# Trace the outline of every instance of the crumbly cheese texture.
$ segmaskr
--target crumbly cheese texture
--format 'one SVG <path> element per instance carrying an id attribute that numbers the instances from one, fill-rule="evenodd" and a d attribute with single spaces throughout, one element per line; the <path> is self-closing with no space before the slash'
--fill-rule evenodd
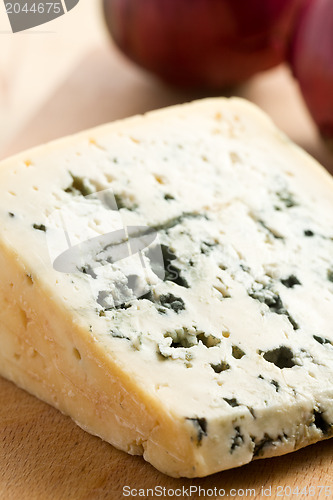
<path id="1" fill-rule="evenodd" d="M 81 427 L 131 454 L 140 454 L 160 470 L 172 476 L 202 476 L 249 462 L 253 459 L 283 454 L 333 435 L 333 181 L 327 172 L 285 137 L 260 110 L 242 99 L 208 99 L 159 111 L 111 124 L 31 150 L 0 164 L 0 295 L 2 302 L 0 317 L 0 373 L 72 417 Z M 125 228 L 144 228 L 150 239 L 132 255 L 119 252 L 103 238 Z M 62 270 L 57 256 L 66 255 L 66 248 L 81 249 Z M 131 241 L 127 230 L 123 244 Z"/>

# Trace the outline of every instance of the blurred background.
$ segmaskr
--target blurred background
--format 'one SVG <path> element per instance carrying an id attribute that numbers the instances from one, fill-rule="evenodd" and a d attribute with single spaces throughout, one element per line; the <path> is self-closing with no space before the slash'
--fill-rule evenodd
<path id="1" fill-rule="evenodd" d="M 23 32 L 12 34 L 3 2 L 0 6 L 0 158 L 34 145 L 96 125 L 153 109 L 210 95 L 222 95 L 222 91 L 204 91 L 181 89 L 167 85 L 126 58 L 115 45 L 108 33 L 102 10 L 102 2 L 98 0 L 80 0 L 76 7 L 65 15 L 46 24 Z M 333 158 L 324 145 L 300 94 L 299 87 L 287 66 L 281 64 L 274 68 L 257 74 L 242 84 L 229 88 L 223 94 L 243 96 L 260 105 L 290 137 L 317 158 L 333 173 Z"/>
<path id="2" fill-rule="evenodd" d="M 153 109 L 211 95 L 238 95 L 255 102 L 270 115 L 276 124 L 296 142 L 318 159 L 333 173 L 333 154 L 328 152 L 300 92 L 299 83 L 293 78 L 289 66 L 282 64 L 256 74 L 242 83 L 224 90 L 191 90 L 169 85 L 126 58 L 111 39 L 105 22 L 101 0 L 82 0 L 68 13 L 46 24 L 13 34 L 5 8 L 5 3 L 0 0 L 0 158 L 41 143 L 97 125 Z M 166 477 L 151 468 L 138 457 L 130 457 L 82 431 L 71 420 L 1 378 L 0 383 L 0 396 L 3 403 L 0 407 L 0 500 L 60 498 L 83 500 L 119 498 L 124 477 L 136 487 L 154 487 L 158 484 L 168 487 L 194 484 L 209 488 L 215 483 L 226 489 L 282 485 L 297 494 L 304 488 L 310 495 L 318 481 L 329 489 L 332 482 L 332 439 L 290 455 L 268 460 L 259 460 L 243 468 L 200 480 L 177 480 Z M 258 20 L 267 6 L 288 5 L 302 0 L 192 0 L 136 0 L 137 4 L 189 5 L 226 4 L 232 7 L 257 3 L 260 7 L 259 11 L 253 11 L 252 19 Z M 325 95 L 319 95 L 332 112 L 333 97 L 331 84 Z M 329 6 L 333 15 L 333 0 L 310 0 L 313 4 Z M 193 26 L 189 25 L 187 34 L 177 44 L 188 43 Z M 209 53 L 198 54 L 193 50 L 195 60 L 201 63 Z M 113 0 L 113 4 L 128 5 L 132 0 Z M 333 29 L 329 30 L 325 31 L 330 37 L 325 47 L 330 49 Z M 157 49 L 152 40 L 148 40 L 148 51 Z M 247 22 L 251 15 L 245 17 L 245 29 L 251 24 Z M 142 41 L 145 37 L 145 22 L 143 22 Z M 323 23 L 317 21 L 321 32 Z"/>

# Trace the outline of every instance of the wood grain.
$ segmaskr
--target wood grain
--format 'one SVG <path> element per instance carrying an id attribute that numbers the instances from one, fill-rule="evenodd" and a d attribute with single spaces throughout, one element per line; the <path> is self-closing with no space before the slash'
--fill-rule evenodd
<path id="1" fill-rule="evenodd" d="M 127 485 L 135 489 L 160 487 L 177 488 L 195 486 L 207 489 L 216 487 L 230 493 L 231 489 L 255 489 L 256 493 L 252 498 L 262 498 L 261 489 L 273 488 L 271 498 L 276 498 L 277 486 L 289 486 L 293 489 L 319 485 L 330 486 L 333 494 L 333 440 L 328 440 L 308 447 L 292 454 L 281 457 L 257 461 L 243 467 L 195 480 L 170 478 L 158 472 L 140 457 L 129 456 L 77 427 L 69 418 L 6 381 L 0 378 L 0 393 L 3 404 L 0 408 L 0 498 L 4 500 L 95 500 L 104 499 L 117 500 L 122 497 L 123 487 Z M 323 494 L 320 496 L 316 494 L 313 498 L 329 498 Z M 196 493 L 189 498 L 195 499 L 200 498 Z"/>
<path id="2" fill-rule="evenodd" d="M 213 475 L 207 478 L 194 480 L 173 479 L 161 474 L 139 457 L 131 457 L 81 430 L 69 418 L 0 378 L 0 500 L 90 500 L 107 499 L 116 500 L 123 498 L 122 489 L 126 485 L 136 489 L 161 487 L 176 488 L 195 486 L 205 488 L 223 488 L 228 494 L 232 488 L 246 490 L 254 487 L 257 493 L 250 498 L 265 498 L 261 493 L 261 488 L 272 488 L 270 498 L 286 498 L 287 494 L 277 497 L 277 486 L 297 488 L 324 486 L 332 488 L 328 496 L 316 490 L 312 498 L 329 498 L 333 496 L 333 440 L 328 440 L 283 457 L 257 461 L 241 468 Z M 201 96 L 194 93 L 184 93 L 165 86 L 127 62 L 115 51 L 104 49 L 88 54 L 46 104 L 35 115 L 28 127 L 23 128 L 3 155 L 16 152 L 32 145 L 105 122 Z M 231 92 L 246 97 L 261 105 L 271 115 L 275 122 L 297 142 L 314 155 L 333 173 L 333 157 L 328 154 L 299 96 L 297 86 L 285 68 L 281 67 L 262 75 Z M 196 493 L 187 498 L 202 498 Z M 303 494 L 291 498 L 306 498 Z"/>

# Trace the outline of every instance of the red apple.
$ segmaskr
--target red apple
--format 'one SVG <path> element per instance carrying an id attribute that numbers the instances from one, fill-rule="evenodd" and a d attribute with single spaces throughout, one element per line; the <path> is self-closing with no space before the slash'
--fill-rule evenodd
<path id="1" fill-rule="evenodd" d="M 115 42 L 128 57 L 143 67 L 167 81 L 177 85 L 195 87 L 218 88 L 243 81 L 257 72 L 271 68 L 284 60 L 289 35 L 299 8 L 304 0 L 103 0 L 106 23 Z"/>
<path id="2" fill-rule="evenodd" d="M 298 80 L 305 101 L 322 135 L 333 144 L 333 0 L 309 0 L 303 7 L 292 40 L 290 56 L 290 61 L 294 75 Z"/>

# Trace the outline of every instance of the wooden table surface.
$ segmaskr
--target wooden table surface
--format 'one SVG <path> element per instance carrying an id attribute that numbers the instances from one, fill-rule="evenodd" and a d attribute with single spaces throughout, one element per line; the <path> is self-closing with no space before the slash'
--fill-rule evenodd
<path id="1" fill-rule="evenodd" d="M 290 486 L 293 498 L 333 498 L 333 440 L 325 441 L 283 457 L 257 461 L 241 468 L 216 474 L 207 478 L 194 480 L 173 479 L 161 474 L 139 457 L 131 457 L 81 430 L 67 417 L 0 378 L 0 500 L 91 500 L 104 499 L 117 500 L 123 498 L 123 487 L 140 488 L 185 488 L 184 499 L 190 487 L 224 489 L 227 497 L 233 495 L 232 487 L 241 490 L 235 498 L 285 498 L 290 497 Z M 15 136 L 1 151 L 2 157 L 39 143 L 95 125 L 152 109 L 194 99 L 200 95 L 168 88 L 128 62 L 112 47 L 107 45 L 85 52 L 76 66 L 66 73 L 66 77 L 53 93 L 34 113 L 27 124 L 18 129 Z M 246 84 L 232 90 L 231 94 L 244 96 L 259 104 L 290 137 L 316 157 L 333 173 L 333 156 L 326 151 L 302 102 L 296 85 L 285 67 L 280 67 L 254 78 Z M 197 492 L 186 498 L 201 498 Z M 210 498 L 222 498 L 223 491 L 219 497 L 215 495 Z"/>

